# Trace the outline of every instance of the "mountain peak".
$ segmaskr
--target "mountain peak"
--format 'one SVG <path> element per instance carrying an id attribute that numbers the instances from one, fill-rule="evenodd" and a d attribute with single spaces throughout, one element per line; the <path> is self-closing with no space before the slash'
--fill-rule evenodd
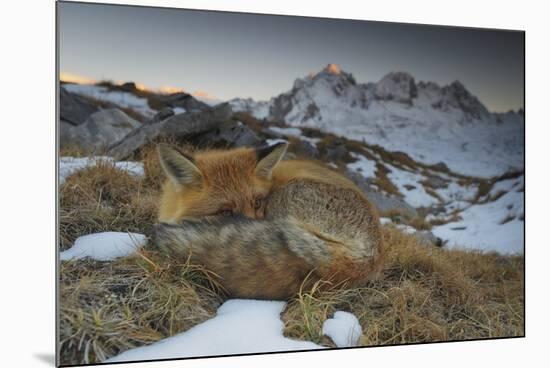
<path id="1" fill-rule="evenodd" d="M 330 74 L 340 75 L 342 72 L 342 71 L 341 67 L 337 64 L 333 63 L 330 63 L 322 70 Z"/>
<path id="2" fill-rule="evenodd" d="M 374 93 L 377 98 L 381 100 L 394 100 L 399 102 L 411 104 L 413 99 L 416 98 L 418 93 L 414 78 L 409 73 L 403 72 L 392 72 L 385 75 L 377 84 L 376 82 Z"/>

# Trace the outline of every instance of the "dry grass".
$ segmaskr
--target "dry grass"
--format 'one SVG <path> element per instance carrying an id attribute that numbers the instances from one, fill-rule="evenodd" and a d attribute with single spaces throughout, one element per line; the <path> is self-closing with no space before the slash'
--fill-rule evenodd
<path id="1" fill-rule="evenodd" d="M 402 210 L 396 209 L 391 209 L 383 211 L 379 211 L 380 217 L 390 218 L 394 224 L 404 224 L 409 225 L 413 227 L 418 230 L 431 230 L 432 224 L 426 221 L 425 217 L 418 215 L 414 216 L 409 213 Z"/>
<path id="2" fill-rule="evenodd" d="M 385 227 L 383 232 L 387 251 L 387 260 L 383 276 L 362 288 L 322 291 L 317 288 L 303 293 L 290 302 L 283 316 L 286 326 L 285 335 L 295 338 L 323 342 L 322 323 L 337 310 L 350 311 L 358 317 L 363 329 L 361 344 L 366 346 L 486 338 L 524 335 L 523 262 L 523 257 L 505 257 L 494 254 L 481 254 L 473 252 L 452 251 L 421 246 L 411 237 L 392 227 Z"/>
<path id="3" fill-rule="evenodd" d="M 83 364 L 100 362 L 127 349 L 148 344 L 186 330 L 199 323 L 212 317 L 222 300 L 216 291 L 217 285 L 211 276 L 200 267 L 191 265 L 185 262 L 179 263 L 162 259 L 156 254 L 150 252 L 141 256 L 125 258 L 110 262 L 77 261 L 63 262 L 60 271 L 60 336 L 61 364 Z"/>
<path id="4" fill-rule="evenodd" d="M 361 341 L 362 345 L 376 345 L 523 335 L 523 258 L 461 252 L 421 246 L 415 240 L 392 227 L 384 227 L 383 232 L 387 249 L 387 260 L 383 277 L 360 288 L 350 289 L 319 289 L 319 284 L 291 299 L 283 315 L 286 336 L 333 346 L 332 342 L 321 334 L 322 323 L 337 310 L 351 311 L 359 318 L 364 334 Z M 62 262 L 60 270 L 60 327 L 62 364 L 75 364 L 99 362 L 131 347 L 147 344 L 183 331 L 213 316 L 217 307 L 224 299 L 214 278 L 200 266 L 165 258 L 148 245 L 140 255 L 109 262 L 80 261 Z M 145 178 L 136 178 L 105 164 L 84 170 L 68 178 L 60 190 L 61 250 L 69 247 L 76 237 L 100 231 L 132 231 L 150 235 L 151 225 L 156 221 L 157 197 L 163 177 L 153 147 L 145 147 L 131 159 L 143 161 L 146 174 Z M 418 227 L 424 227 L 420 218 Z"/>
<path id="5" fill-rule="evenodd" d="M 399 192 L 399 190 L 388 177 L 389 169 L 381 163 L 377 162 L 376 165 L 376 169 L 375 173 L 376 177 L 373 184 L 377 186 L 378 189 L 388 194 L 393 195 L 400 197 L 404 196 Z"/>

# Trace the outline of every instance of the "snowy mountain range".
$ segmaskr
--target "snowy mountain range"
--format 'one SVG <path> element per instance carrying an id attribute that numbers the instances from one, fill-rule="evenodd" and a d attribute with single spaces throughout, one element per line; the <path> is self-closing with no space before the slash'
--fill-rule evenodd
<path id="1" fill-rule="evenodd" d="M 488 177 L 500 175 L 507 171 L 523 169 L 524 151 L 524 112 L 492 113 L 458 80 L 444 87 L 432 82 L 418 82 L 407 72 L 391 72 L 375 83 L 358 83 L 351 74 L 344 71 L 336 64 L 330 64 L 318 73 L 296 79 L 291 89 L 266 101 L 255 101 L 251 99 L 234 99 L 229 102 L 234 111 L 246 111 L 258 118 L 281 122 L 298 127 L 312 127 L 346 137 L 379 145 L 388 150 L 405 152 L 416 160 L 428 164 L 445 163 L 452 171 L 469 176 Z"/>

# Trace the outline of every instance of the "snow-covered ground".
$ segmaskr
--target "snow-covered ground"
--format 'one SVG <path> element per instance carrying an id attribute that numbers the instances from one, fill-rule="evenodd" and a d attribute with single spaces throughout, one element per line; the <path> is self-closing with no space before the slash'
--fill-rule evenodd
<path id="1" fill-rule="evenodd" d="M 240 354 L 320 349 L 324 347 L 311 342 L 294 340 L 283 336 L 284 324 L 280 319 L 280 315 L 286 306 L 286 302 L 278 301 L 248 300 L 234 299 L 227 301 L 220 306 L 215 317 L 200 324 L 180 334 L 162 340 L 150 345 L 129 350 L 109 359 L 105 363 L 140 360 L 163 359 Z M 325 321 L 323 327 L 323 333 L 330 337 L 338 347 L 356 346 L 359 338 L 362 333 L 358 320 L 353 314 L 339 311 L 332 318 Z"/>
<path id="2" fill-rule="evenodd" d="M 438 203 L 437 199 L 427 193 L 424 187 L 420 182 L 426 179 L 423 175 L 410 171 L 403 170 L 391 165 L 387 165 L 390 169 L 388 177 L 395 186 L 399 189 L 400 193 L 404 195 L 404 200 L 413 207 L 429 207 Z"/>
<path id="3" fill-rule="evenodd" d="M 365 156 L 356 154 L 355 152 L 350 155 L 358 160 L 347 165 L 348 168 L 353 171 L 358 172 L 366 178 L 374 178 L 376 175 L 376 161 L 367 159 Z"/>
<path id="4" fill-rule="evenodd" d="M 437 208 L 437 216 L 431 213 L 426 217 L 427 221 L 439 220 L 452 221 L 447 224 L 433 227 L 432 232 L 446 242 L 446 246 L 450 248 L 461 247 L 467 249 L 487 251 L 494 251 L 504 254 L 515 254 L 523 252 L 524 244 L 524 195 L 524 175 L 514 179 L 497 181 L 487 195 L 474 202 L 478 187 L 473 184 L 459 183 L 459 180 L 446 174 L 431 171 L 423 172 L 404 170 L 388 163 L 383 161 L 384 166 L 389 170 L 387 177 L 403 196 L 403 200 L 415 208 L 423 207 L 430 209 Z M 351 154 L 358 160 L 347 165 L 349 169 L 359 172 L 366 178 L 373 178 L 375 174 L 375 161 L 367 159 L 364 155 Z M 432 182 L 436 181 L 440 184 L 431 189 L 437 196 L 429 195 L 423 182 Z M 401 228 L 405 232 L 414 233 L 414 228 Z M 456 214 L 462 219 L 458 221 L 453 220 Z M 380 156 L 375 155 L 379 161 Z"/>
<path id="5" fill-rule="evenodd" d="M 105 87 L 101 86 L 81 84 L 64 84 L 63 87 L 69 92 L 79 94 L 99 100 L 109 102 L 124 108 L 130 108 L 140 113 L 146 117 L 151 117 L 155 115 L 156 110 L 150 108 L 147 99 L 145 98 L 138 97 L 129 92 L 121 91 L 112 91 Z"/>
<path id="6" fill-rule="evenodd" d="M 495 251 L 505 254 L 521 254 L 524 250 L 524 205 L 523 186 L 524 176 L 520 178 L 498 182 L 488 195 L 489 202 L 471 205 L 460 213 L 462 220 L 435 227 L 431 231 L 437 236 L 449 241 L 447 246 L 488 251 Z"/>
<path id="7" fill-rule="evenodd" d="M 116 258 L 130 255 L 136 252 L 138 248 L 146 244 L 146 238 L 144 234 L 116 232 L 103 232 L 83 236 L 76 239 L 74 245 L 70 248 L 60 253 L 60 260 L 64 261 L 76 259 L 89 258 L 100 261 L 108 261 Z"/>
<path id="8" fill-rule="evenodd" d="M 69 176 L 85 168 L 97 165 L 99 163 L 107 163 L 111 164 L 116 168 L 129 173 L 135 176 L 144 176 L 144 171 L 143 164 L 139 162 L 125 161 L 114 161 L 113 158 L 106 156 L 97 156 L 80 158 L 65 156 L 60 158 L 59 167 L 59 184 L 62 185 Z"/>
<path id="9" fill-rule="evenodd" d="M 258 102 L 253 100 L 250 98 L 244 99 L 240 98 L 236 98 L 229 101 L 228 102 L 231 107 L 234 111 L 249 111 L 254 116 L 258 119 L 263 119 L 269 116 L 269 106 L 268 102 L 262 101 Z"/>
<path id="10" fill-rule="evenodd" d="M 523 147 L 524 135 L 522 122 L 513 121 L 500 124 L 488 121 L 460 122 L 460 115 L 452 112 L 441 112 L 422 105 L 408 106 L 394 102 L 387 101 L 383 103 L 375 102 L 366 110 L 356 108 L 356 114 L 349 113 L 344 116 L 330 116 L 325 118 L 322 129 L 348 138 L 375 143 L 388 150 L 405 152 L 414 159 L 427 164 L 445 163 L 452 171 L 466 175 L 484 177 L 496 176 L 510 170 L 523 167 L 524 154 Z M 301 125 L 318 126 L 318 123 L 289 121 L 293 125 Z M 346 122 L 339 125 L 338 121 Z"/>

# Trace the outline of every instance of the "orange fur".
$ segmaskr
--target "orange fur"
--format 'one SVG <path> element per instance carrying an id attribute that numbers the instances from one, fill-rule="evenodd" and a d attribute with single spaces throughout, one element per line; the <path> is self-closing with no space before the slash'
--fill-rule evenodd
<path id="1" fill-rule="evenodd" d="M 225 225 L 215 223 L 199 225 L 196 230 L 190 222 L 178 228 L 165 228 L 162 243 L 172 250 L 186 254 L 192 247 L 195 260 L 202 263 L 222 278 L 222 283 L 231 295 L 239 297 L 274 298 L 286 297 L 296 293 L 305 277 L 310 274 L 309 282 L 321 279 L 348 285 L 376 277 L 382 268 L 383 251 L 378 214 L 360 190 L 347 178 L 314 162 L 298 160 L 276 161 L 268 177 L 259 174 L 257 168 L 259 164 L 257 151 L 248 147 L 225 151 L 217 150 L 198 152 L 182 166 L 201 173 L 196 175 L 182 175 L 184 184 L 170 179 L 164 184 L 159 214 L 159 223 L 179 224 L 183 221 L 217 215 L 228 211 L 253 219 L 289 219 L 288 229 L 274 223 L 258 230 L 257 226 L 265 226 L 265 222 L 245 224 L 236 222 Z M 281 241 L 276 235 L 283 231 L 283 242 L 295 242 L 277 247 Z M 219 239 L 233 233 L 231 245 Z M 177 166 L 173 175 L 178 176 Z M 261 198 L 261 206 L 256 205 Z"/>
<path id="2" fill-rule="evenodd" d="M 203 174 L 203 180 L 200 186 L 190 186 L 183 189 L 169 180 L 164 184 L 159 213 L 159 222 L 176 223 L 187 217 L 195 217 L 213 215 L 224 209 L 229 209 L 236 214 L 241 214 L 250 218 L 263 218 L 263 212 L 254 209 L 254 200 L 259 197 L 264 199 L 272 188 L 272 182 L 256 176 L 254 172 L 257 162 L 255 151 L 251 149 L 240 148 L 230 151 L 215 150 L 199 152 L 194 155 L 194 162 Z"/>

